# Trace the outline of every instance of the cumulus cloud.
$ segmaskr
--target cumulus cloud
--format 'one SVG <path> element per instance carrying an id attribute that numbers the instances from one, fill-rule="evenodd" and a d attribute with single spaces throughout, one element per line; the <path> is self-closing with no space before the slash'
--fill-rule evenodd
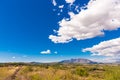
<path id="1" fill-rule="evenodd" d="M 42 51 L 39 53 L 44 54 L 50 54 L 52 52 L 49 50 L 45 50 L 47 51 Z"/>
<path id="2" fill-rule="evenodd" d="M 76 1 L 74 0 L 65 0 L 67 4 L 68 3 L 72 4 Z"/>
<path id="3" fill-rule="evenodd" d="M 110 63 L 119 62 L 120 60 L 120 58 L 116 57 L 104 57 L 100 58 L 91 58 L 90 60 L 98 62 L 106 63 Z"/>
<path id="4" fill-rule="evenodd" d="M 78 14 L 70 15 L 70 20 L 66 20 L 65 18 L 63 19 L 59 22 L 59 26 L 60 26 L 57 32 L 57 35 L 50 35 L 49 38 L 50 39 L 55 43 L 66 43 L 72 41 L 73 39 L 82 40 L 97 37 L 95 36 L 100 36 L 105 34 L 104 31 L 105 30 L 115 30 L 119 28 L 120 28 L 120 0 L 90 0 L 88 4 L 84 7 L 86 7 L 86 9 L 82 9 L 81 7 L 81 11 Z M 66 2 L 71 2 L 74 0 L 66 0 Z"/>
<path id="5" fill-rule="evenodd" d="M 93 54 L 91 55 L 105 56 L 112 57 L 117 58 L 115 57 L 120 57 L 120 38 L 115 38 L 117 39 L 107 40 L 109 41 L 104 41 L 98 44 L 99 45 L 94 45 L 94 46 L 89 48 L 83 49 L 83 52 L 89 51 Z"/>

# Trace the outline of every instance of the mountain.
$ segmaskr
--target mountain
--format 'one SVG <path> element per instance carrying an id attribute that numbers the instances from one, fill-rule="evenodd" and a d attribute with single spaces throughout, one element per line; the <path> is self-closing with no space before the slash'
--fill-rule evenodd
<path id="1" fill-rule="evenodd" d="M 115 62 L 115 63 L 120 64 L 120 59 Z"/>
<path id="2" fill-rule="evenodd" d="M 39 62 L 30 62 L 30 64 L 37 65 L 38 64 L 42 64 Z"/>
<path id="3" fill-rule="evenodd" d="M 87 64 L 96 64 L 98 63 L 87 59 L 77 58 L 79 59 L 76 59 L 64 60 L 58 63 L 74 63 Z"/>

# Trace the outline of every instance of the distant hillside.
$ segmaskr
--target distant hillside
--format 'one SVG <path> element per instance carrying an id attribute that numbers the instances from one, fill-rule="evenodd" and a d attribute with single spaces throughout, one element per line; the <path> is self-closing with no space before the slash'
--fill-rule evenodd
<path id="1" fill-rule="evenodd" d="M 33 65 L 38 64 L 42 64 L 39 62 L 30 62 L 30 64 L 35 64 Z"/>
<path id="2" fill-rule="evenodd" d="M 120 64 L 120 60 L 117 60 L 116 63 L 119 64 Z"/>
<path id="3" fill-rule="evenodd" d="M 76 59 L 64 60 L 58 63 L 74 63 L 87 64 L 96 64 L 98 63 L 87 59 L 83 59 L 79 58 L 80 59 Z"/>

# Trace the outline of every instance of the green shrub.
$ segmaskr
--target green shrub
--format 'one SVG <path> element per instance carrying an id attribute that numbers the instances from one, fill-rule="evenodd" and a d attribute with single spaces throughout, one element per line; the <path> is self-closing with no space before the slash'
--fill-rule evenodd
<path id="1" fill-rule="evenodd" d="M 32 66 L 28 66 L 24 68 L 23 71 L 25 73 L 32 72 L 33 70 Z"/>
<path id="2" fill-rule="evenodd" d="M 106 71 L 104 75 L 105 75 L 105 80 L 120 80 L 120 67 L 118 66 L 119 67 L 115 66 L 111 66 L 113 67 L 106 67 Z"/>
<path id="3" fill-rule="evenodd" d="M 80 76 L 82 76 L 87 77 L 89 74 L 87 70 L 82 68 L 78 68 L 73 72 L 76 74 Z"/>
<path id="4" fill-rule="evenodd" d="M 32 75 L 30 76 L 30 80 L 42 80 L 40 76 L 37 74 Z"/>

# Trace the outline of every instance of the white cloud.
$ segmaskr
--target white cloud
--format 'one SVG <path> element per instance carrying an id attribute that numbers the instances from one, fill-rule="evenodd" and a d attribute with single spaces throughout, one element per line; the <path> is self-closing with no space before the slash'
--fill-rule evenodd
<path id="1" fill-rule="evenodd" d="M 97 62 L 108 63 L 113 63 L 119 61 L 120 61 L 120 57 L 118 60 L 118 57 L 106 57 L 102 58 L 98 59 L 100 58 L 91 58 L 90 60 Z"/>
<path id="2" fill-rule="evenodd" d="M 61 8 L 60 9 L 64 8 L 64 5 L 61 5 L 57 7 Z"/>
<path id="3" fill-rule="evenodd" d="M 55 7 L 57 5 L 56 0 L 52 0 L 52 3 Z"/>
<path id="4" fill-rule="evenodd" d="M 114 62 L 120 62 L 120 57 L 105 57 L 107 58 L 103 59 L 103 62 L 113 63 Z"/>
<path id="5" fill-rule="evenodd" d="M 56 51 L 53 53 L 58 54 L 58 52 Z"/>
<path id="6" fill-rule="evenodd" d="M 80 11 L 79 6 L 77 4 L 75 7 L 75 11 L 79 13 Z"/>
<path id="7" fill-rule="evenodd" d="M 86 4 L 86 9 L 82 9 L 78 14 L 70 15 L 70 20 L 68 20 L 64 19 L 59 22 L 59 26 L 60 26 L 59 30 L 57 31 L 57 35 L 50 35 L 49 38 L 50 39 L 55 43 L 66 43 L 72 41 L 73 39 L 82 40 L 96 37 L 97 36 L 105 35 L 104 34 L 103 30 L 115 30 L 119 28 L 120 28 L 120 0 L 90 0 L 88 4 L 87 6 Z M 66 0 L 67 2 L 69 1 L 67 0 Z M 68 0 L 71 1 L 73 0 Z"/>
<path id="8" fill-rule="evenodd" d="M 57 16 L 58 14 L 58 16 L 62 14 L 58 13 Z"/>
<path id="9" fill-rule="evenodd" d="M 67 4 L 68 3 L 72 4 L 76 1 L 74 0 L 65 0 Z"/>
<path id="10" fill-rule="evenodd" d="M 17 57 L 14 56 L 11 58 L 15 59 Z"/>
<path id="11" fill-rule="evenodd" d="M 44 54 L 50 54 L 52 52 L 49 50 L 45 50 L 47 51 L 42 51 L 39 53 Z"/>
<path id="12" fill-rule="evenodd" d="M 119 57 L 120 57 L 120 38 L 115 38 L 117 39 L 107 40 L 109 41 L 104 41 L 98 44 L 99 45 L 94 45 L 94 46 L 89 48 L 83 49 L 83 52 L 89 51 L 93 54 L 92 55 L 104 56 L 113 57 L 115 58 L 116 56 Z"/>

